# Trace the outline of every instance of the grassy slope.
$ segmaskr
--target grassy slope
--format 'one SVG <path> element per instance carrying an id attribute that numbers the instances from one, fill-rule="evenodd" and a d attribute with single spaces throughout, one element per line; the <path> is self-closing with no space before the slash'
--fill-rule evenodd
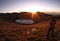
<path id="1" fill-rule="evenodd" d="M 0 19 L 0 33 L 2 31 L 4 35 L 6 35 L 6 38 L 9 38 L 10 40 L 15 40 L 18 41 L 18 40 L 20 41 L 19 39 L 21 39 L 21 41 L 27 41 L 28 37 L 37 37 L 37 40 L 38 38 L 41 38 L 42 40 L 44 40 L 44 37 L 46 38 L 47 31 L 49 26 L 50 19 L 49 21 L 44 21 L 36 24 L 33 24 L 33 25 L 21 25 L 21 24 L 16 24 L 16 23 L 8 22 Z M 57 20 L 57 24 L 56 24 L 55 30 L 57 31 L 57 30 L 60 30 L 60 20 Z M 36 31 L 33 31 L 32 29 L 36 29 Z M 33 33 L 37 33 L 37 34 L 33 34 Z M 30 32 L 29 34 L 28 32 Z M 25 36 L 25 35 L 27 35 Z M 38 37 L 38 36 L 40 36 Z M 45 35 L 45 36 L 44 36 Z M 4 39 L 3 40 L 4 40 Z"/>
<path id="2" fill-rule="evenodd" d="M 46 35 L 47 35 L 48 29 L 49 27 L 50 20 L 44 20 L 49 18 L 48 16 L 46 17 L 43 13 L 42 15 L 39 15 L 44 17 L 40 17 L 41 19 L 37 19 L 37 21 L 42 20 L 39 22 L 31 25 L 21 25 L 21 24 L 18 24 L 13 22 L 9 22 L 10 21 L 2 20 L 2 19 L 0 19 L 0 41 L 28 41 L 29 39 L 30 41 L 34 40 L 34 41 L 41 41 L 41 40 L 43 41 L 46 40 Z M 59 31 L 60 30 L 60 19 L 57 19 L 57 22 L 55 27 L 55 32 Z M 11 18 L 13 17 L 13 20 L 16 20 L 14 19 L 16 17 L 16 18 L 19 18 L 17 17 L 13 14 L 13 16 L 11 16 Z M 8 19 L 10 18 L 10 15 L 8 17 L 5 17 L 5 19 L 7 18 Z M 36 29 L 36 30 L 33 30 L 33 29 Z M 3 16 L 2 17 L 4 19 Z M 19 15 L 20 16 L 20 15 Z M 14 17 L 13 16 L 14 16 Z M 9 18 L 8 17 L 9 17 Z"/>

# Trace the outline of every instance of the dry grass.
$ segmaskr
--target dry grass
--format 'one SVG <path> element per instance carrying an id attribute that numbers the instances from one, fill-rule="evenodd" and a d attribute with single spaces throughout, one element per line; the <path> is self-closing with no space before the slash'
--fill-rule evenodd
<path id="1" fill-rule="evenodd" d="M 36 41 L 46 41 L 46 36 L 47 34 L 50 21 L 50 20 L 37 23 L 30 25 L 23 25 L 15 23 L 5 21 L 0 19 L 0 34 L 1 38 L 0 36 L 0 41 L 33 41 L 31 40 Z M 56 32 L 60 30 L 60 20 L 57 20 L 57 23 L 55 29 Z M 34 29 L 36 30 L 31 30 Z M 56 39 L 57 39 L 57 38 L 56 37 Z M 51 41 L 51 40 L 50 39 L 50 41 Z"/>

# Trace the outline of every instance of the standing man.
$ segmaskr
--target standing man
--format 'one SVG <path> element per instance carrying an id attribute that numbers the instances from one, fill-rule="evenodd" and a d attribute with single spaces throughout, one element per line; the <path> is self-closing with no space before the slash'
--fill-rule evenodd
<path id="1" fill-rule="evenodd" d="M 52 16 L 51 19 L 50 25 L 47 36 L 47 39 L 49 39 L 49 37 L 50 31 L 51 33 L 52 38 L 54 34 L 54 30 L 56 23 L 56 17 Z"/>

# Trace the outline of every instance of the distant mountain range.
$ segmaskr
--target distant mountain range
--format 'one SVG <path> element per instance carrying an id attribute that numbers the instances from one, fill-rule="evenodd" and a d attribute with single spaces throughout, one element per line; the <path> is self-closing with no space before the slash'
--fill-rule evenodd
<path id="1" fill-rule="evenodd" d="M 51 14 L 40 12 L 36 12 L 36 13 L 33 17 L 32 19 L 32 13 L 30 12 L 22 12 L 18 13 L 14 12 L 15 13 L 0 13 L 0 19 L 2 19 L 6 21 L 12 21 L 13 22 L 18 19 L 31 19 L 37 22 L 42 21 L 48 20 L 53 16 L 57 18 L 58 19 L 60 19 L 60 15 L 52 15 L 55 13 Z"/>

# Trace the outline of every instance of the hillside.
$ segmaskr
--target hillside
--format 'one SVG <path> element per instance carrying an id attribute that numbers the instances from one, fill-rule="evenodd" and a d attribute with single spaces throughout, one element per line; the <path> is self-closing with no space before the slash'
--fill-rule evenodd
<path id="1" fill-rule="evenodd" d="M 0 17 L 0 41 L 51 41 L 51 39 L 51 36 L 50 38 L 49 36 L 50 40 L 46 40 L 47 33 L 50 26 L 51 19 L 51 15 L 50 15 L 43 13 L 38 12 L 39 17 L 36 18 L 35 16 L 34 19 L 31 20 L 35 21 L 35 23 L 30 25 L 17 24 L 15 21 L 16 19 L 31 19 L 31 13 L 24 14 L 27 12 L 23 13 L 18 13 L 8 14 L 10 13 L 6 14 L 2 14 L 1 12 Z M 56 20 L 56 25 L 54 30 L 56 34 L 55 35 L 54 40 L 52 40 L 53 41 L 60 41 L 60 19 L 57 17 Z M 59 34 L 57 34 L 58 32 Z M 29 16 L 29 14 L 30 14 L 30 15 Z M 22 18 L 22 17 L 23 17 L 24 18 Z"/>

